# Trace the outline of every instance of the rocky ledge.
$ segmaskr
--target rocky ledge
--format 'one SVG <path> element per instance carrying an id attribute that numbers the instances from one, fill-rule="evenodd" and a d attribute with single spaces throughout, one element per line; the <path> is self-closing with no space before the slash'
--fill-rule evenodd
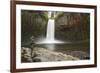
<path id="1" fill-rule="evenodd" d="M 21 61 L 24 62 L 47 62 L 51 61 L 49 62 L 56 61 L 62 61 L 75 60 L 79 60 L 79 58 L 74 57 L 70 55 L 64 54 L 60 52 L 57 52 L 49 50 L 44 48 L 36 47 L 32 49 L 24 47 L 22 47 L 21 50 Z"/>

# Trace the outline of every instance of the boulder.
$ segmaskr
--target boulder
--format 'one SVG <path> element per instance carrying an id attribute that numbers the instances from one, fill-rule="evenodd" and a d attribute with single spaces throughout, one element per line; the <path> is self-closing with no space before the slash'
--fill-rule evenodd
<path id="1" fill-rule="evenodd" d="M 21 62 L 32 62 L 31 53 L 31 49 L 29 48 L 22 47 L 21 50 Z"/>
<path id="2" fill-rule="evenodd" d="M 80 58 L 82 60 L 86 59 L 90 59 L 90 58 L 89 54 L 83 51 L 73 51 L 69 54 L 75 57 Z"/>

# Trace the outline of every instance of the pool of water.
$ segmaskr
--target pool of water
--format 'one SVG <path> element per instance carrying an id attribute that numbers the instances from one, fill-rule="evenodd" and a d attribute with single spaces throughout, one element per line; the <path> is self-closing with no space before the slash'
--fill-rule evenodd
<path id="1" fill-rule="evenodd" d="M 61 43 L 57 44 L 37 44 L 34 46 L 39 47 L 40 47 L 48 49 L 53 51 L 60 52 L 65 54 L 70 55 L 77 57 L 79 57 L 81 59 L 89 59 L 90 58 L 89 54 L 90 56 L 90 47 L 89 42 L 82 42 L 80 43 L 71 43 L 59 44 Z"/>

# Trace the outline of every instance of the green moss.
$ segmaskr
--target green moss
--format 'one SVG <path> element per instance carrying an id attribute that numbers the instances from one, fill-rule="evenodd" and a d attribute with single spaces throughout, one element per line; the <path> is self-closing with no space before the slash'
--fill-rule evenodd
<path id="1" fill-rule="evenodd" d="M 47 21 L 48 19 L 48 14 L 46 13 L 42 13 L 41 12 L 40 17 Z"/>

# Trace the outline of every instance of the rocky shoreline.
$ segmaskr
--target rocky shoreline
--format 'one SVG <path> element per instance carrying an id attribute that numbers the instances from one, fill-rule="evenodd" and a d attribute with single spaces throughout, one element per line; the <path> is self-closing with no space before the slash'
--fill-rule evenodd
<path id="1" fill-rule="evenodd" d="M 53 51 L 43 48 L 39 47 L 35 47 L 31 49 L 32 48 L 22 47 L 21 50 L 21 61 L 22 63 L 25 62 L 23 63 L 28 62 L 47 62 L 60 61 L 64 61 L 75 60 L 79 60 L 79 58 L 71 56 L 71 55 L 64 54 L 60 52 L 57 52 Z"/>

